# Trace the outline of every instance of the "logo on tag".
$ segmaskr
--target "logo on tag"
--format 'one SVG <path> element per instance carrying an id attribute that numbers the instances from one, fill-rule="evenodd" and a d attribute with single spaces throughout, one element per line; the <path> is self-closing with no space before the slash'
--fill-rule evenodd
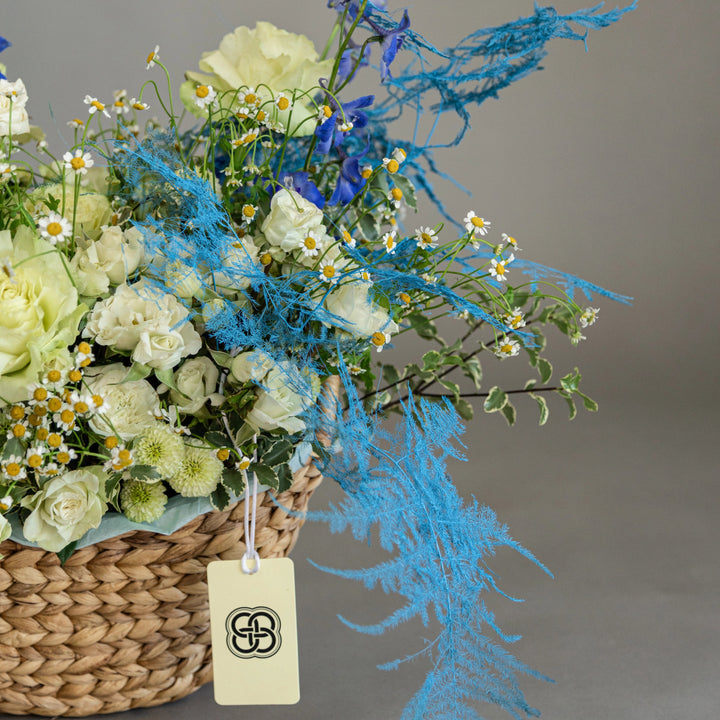
<path id="1" fill-rule="evenodd" d="M 245 659 L 252 658 L 269 658 L 276 654 L 280 648 L 282 640 L 280 632 L 280 618 L 273 610 L 267 607 L 261 606 L 252 608 L 243 607 L 233 610 L 227 617 L 226 623 L 227 639 L 227 645 L 230 651 L 237 657 Z"/>

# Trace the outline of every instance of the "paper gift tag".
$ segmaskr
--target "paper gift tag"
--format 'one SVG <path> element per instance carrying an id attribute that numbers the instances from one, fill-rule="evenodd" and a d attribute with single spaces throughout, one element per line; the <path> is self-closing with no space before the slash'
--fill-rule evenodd
<path id="1" fill-rule="evenodd" d="M 293 561 L 289 558 L 261 559 L 260 570 L 252 575 L 243 572 L 240 560 L 211 562 L 207 567 L 211 626 L 215 702 L 222 705 L 296 704 L 299 700 L 299 678 L 296 611 Z M 254 563 L 251 559 L 248 564 L 252 568 Z"/>

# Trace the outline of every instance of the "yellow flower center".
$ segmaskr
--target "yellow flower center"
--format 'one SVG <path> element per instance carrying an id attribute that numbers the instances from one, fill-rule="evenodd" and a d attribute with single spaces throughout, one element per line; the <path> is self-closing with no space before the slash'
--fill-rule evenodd
<path id="1" fill-rule="evenodd" d="M 13 425 L 12 431 L 13 437 L 20 438 L 24 436 L 26 432 L 25 426 L 20 424 Z"/>
<path id="2" fill-rule="evenodd" d="M 200 85 L 196 88 L 195 92 L 196 96 L 202 99 L 203 98 L 207 97 L 209 93 L 209 88 L 204 85 Z"/>
<path id="3" fill-rule="evenodd" d="M 59 370 L 52 370 L 48 372 L 47 377 L 48 381 L 55 383 L 60 381 L 62 376 Z"/>
<path id="4" fill-rule="evenodd" d="M 82 120 L 78 118 L 76 118 L 72 120 L 72 123 L 78 126 L 83 126 L 84 124 Z"/>
<path id="5" fill-rule="evenodd" d="M 368 167 L 362 170 L 361 173 L 362 178 L 367 180 L 372 174 L 372 169 Z"/>
<path id="6" fill-rule="evenodd" d="M 374 332 L 371 338 L 371 342 L 377 347 L 382 347 L 386 342 L 386 338 L 383 332 Z"/>
<path id="7" fill-rule="evenodd" d="M 68 452 L 63 451 L 58 453 L 57 452 L 56 459 L 57 461 L 62 464 L 68 464 L 70 461 L 70 456 Z"/>
<path id="8" fill-rule="evenodd" d="M 332 265 L 327 265 L 323 267 L 322 271 L 323 275 L 327 278 L 332 278 L 336 275 L 336 270 L 334 266 Z"/>
<path id="9" fill-rule="evenodd" d="M 118 441 L 117 437 L 113 436 L 109 436 L 104 439 L 104 444 L 107 449 L 112 449 L 118 446 Z"/>
<path id="10" fill-rule="evenodd" d="M 342 236 L 344 241 L 349 244 L 352 243 L 352 237 L 350 233 L 346 230 L 342 230 Z"/>
<path id="11" fill-rule="evenodd" d="M 113 104 L 114 107 L 123 107 L 125 106 L 125 102 L 124 101 L 119 99 L 120 100 L 116 100 Z"/>
<path id="12" fill-rule="evenodd" d="M 90 105 L 95 108 L 95 109 L 99 111 L 103 111 L 105 109 L 105 105 L 97 100 L 93 100 Z"/>
<path id="13" fill-rule="evenodd" d="M 63 423 L 67 425 L 73 422 L 75 418 L 75 415 L 73 411 L 68 409 L 64 409 L 60 414 L 60 418 Z"/>
<path id="14" fill-rule="evenodd" d="M 244 207 L 243 205 L 242 213 L 244 217 L 248 218 L 252 218 L 256 215 L 256 210 L 253 206 L 249 205 L 245 205 Z"/>
<path id="15" fill-rule="evenodd" d="M 29 424 L 33 427 L 38 427 L 42 422 L 42 417 L 34 413 L 29 416 L 28 420 Z"/>
<path id="16" fill-rule="evenodd" d="M 395 159 L 391 159 L 387 164 L 387 171 L 392 174 L 396 173 L 399 169 L 399 164 Z"/>
<path id="17" fill-rule="evenodd" d="M 42 464 L 42 455 L 34 454 L 29 456 L 27 460 L 27 464 L 32 468 L 39 468 Z"/>
<path id="18" fill-rule="evenodd" d="M 91 347 L 88 342 L 83 341 L 79 343 L 77 347 L 77 351 L 84 354 L 89 354 L 91 351 Z"/>
<path id="19" fill-rule="evenodd" d="M 146 63 L 149 64 L 154 60 L 156 56 L 156 52 L 154 51 L 147 56 Z"/>
<path id="20" fill-rule="evenodd" d="M 86 402 L 82 401 L 78 401 L 74 406 L 75 413 L 76 412 L 82 414 L 88 412 L 89 408 L 88 404 Z"/>
<path id="21" fill-rule="evenodd" d="M 238 468 L 241 470 L 246 470 L 249 466 L 251 461 L 247 458 L 242 459 L 238 464 Z"/>
<path id="22" fill-rule="evenodd" d="M 263 266 L 268 266 L 272 261 L 272 256 L 268 253 L 263 253 L 260 257 L 260 261 Z"/>
<path id="23" fill-rule="evenodd" d="M 503 264 L 502 263 L 498 263 L 495 269 L 496 269 L 496 273 L 501 276 L 505 274 L 505 268 Z"/>
<path id="24" fill-rule="evenodd" d="M 136 110 L 143 110 L 146 108 L 145 107 L 144 103 L 136 102 L 131 106 Z"/>
<path id="25" fill-rule="evenodd" d="M 257 138 L 257 132 L 250 132 L 243 136 L 240 140 L 241 144 L 248 144 L 255 141 Z"/>
<path id="26" fill-rule="evenodd" d="M 423 232 L 422 234 L 421 232 L 421 237 L 424 244 L 432 244 L 433 240 L 433 236 L 425 232 Z"/>
<path id="27" fill-rule="evenodd" d="M 49 446 L 55 448 L 59 447 L 62 443 L 63 438 L 57 433 L 50 433 L 47 437 L 47 442 Z"/>
<path id="28" fill-rule="evenodd" d="M 512 345 L 508 343 L 506 343 L 501 346 L 501 351 L 507 354 L 511 354 L 513 349 Z"/>
<path id="29" fill-rule="evenodd" d="M 47 226 L 46 230 L 49 235 L 54 236 L 60 235 L 62 232 L 62 225 L 57 222 L 50 222 Z"/>
<path id="30" fill-rule="evenodd" d="M 129 462 L 131 459 L 131 455 L 129 450 L 125 448 L 118 452 L 118 458 L 125 463 Z"/>
<path id="31" fill-rule="evenodd" d="M 97 394 L 93 394 L 95 395 L 92 395 L 92 400 L 96 408 L 100 408 L 103 404 L 104 400 L 102 396 Z"/>
<path id="32" fill-rule="evenodd" d="M 408 304 L 410 303 L 411 299 L 409 295 L 406 293 L 402 292 L 398 294 L 398 297 L 403 303 Z"/>
<path id="33" fill-rule="evenodd" d="M 36 434 L 36 439 L 41 441 L 45 441 L 48 437 L 49 433 L 48 429 L 43 427 L 41 427 L 37 429 Z"/>
<path id="34" fill-rule="evenodd" d="M 62 406 L 62 402 L 60 398 L 52 397 L 48 402 L 48 409 L 52 412 L 56 412 L 60 410 Z"/>
<path id="35" fill-rule="evenodd" d="M 15 477 L 20 474 L 21 468 L 18 463 L 12 462 L 7 465 L 5 469 L 6 474 L 11 477 Z"/>
<path id="36" fill-rule="evenodd" d="M 315 249 L 317 245 L 316 240 L 311 236 L 309 236 L 304 239 L 304 245 L 307 249 L 311 250 Z"/>
<path id="37" fill-rule="evenodd" d="M 258 110 L 256 114 L 256 119 L 260 122 L 261 122 L 265 119 L 266 115 L 266 113 L 262 110 Z"/>
<path id="38" fill-rule="evenodd" d="M 18 405 L 16 405 L 11 408 L 10 413 L 10 417 L 14 420 L 18 420 L 22 419 L 25 415 L 25 407 Z"/>
<path id="39" fill-rule="evenodd" d="M 218 459 L 222 461 L 226 461 L 229 457 L 230 454 L 228 449 L 226 448 L 222 448 L 218 449 L 216 454 Z"/>
<path id="40" fill-rule="evenodd" d="M 483 219 L 479 217 L 475 216 L 471 218 L 471 222 L 473 226 L 480 228 L 484 227 L 485 224 Z"/>
<path id="41" fill-rule="evenodd" d="M 392 196 L 394 200 L 399 201 L 403 196 L 403 195 L 402 191 L 398 188 L 393 188 L 391 191 L 391 196 Z"/>
<path id="42" fill-rule="evenodd" d="M 280 97 L 277 101 L 277 107 L 282 111 L 284 111 L 288 109 L 290 104 L 288 99 L 285 97 Z"/>
<path id="43" fill-rule="evenodd" d="M 86 163 L 83 157 L 73 157 L 70 162 L 71 167 L 76 171 L 84 167 Z"/>
<path id="44" fill-rule="evenodd" d="M 34 400 L 39 401 L 43 401 L 47 398 L 48 394 L 47 390 L 43 387 L 39 387 L 34 390 L 33 395 Z"/>
<path id="45" fill-rule="evenodd" d="M 244 101 L 249 105 L 255 104 L 258 100 L 257 96 L 253 93 L 247 93 L 245 96 Z"/>
<path id="46" fill-rule="evenodd" d="M 45 416 L 47 413 L 47 407 L 44 405 L 38 404 L 34 409 L 34 414 L 41 417 Z"/>
<path id="47" fill-rule="evenodd" d="M 327 105 L 324 105 L 322 109 L 323 114 L 325 118 L 329 118 L 332 116 L 333 112 L 331 107 Z"/>
<path id="48" fill-rule="evenodd" d="M 79 369 L 74 369 L 70 371 L 68 376 L 71 382 L 79 382 L 82 378 L 82 373 Z"/>

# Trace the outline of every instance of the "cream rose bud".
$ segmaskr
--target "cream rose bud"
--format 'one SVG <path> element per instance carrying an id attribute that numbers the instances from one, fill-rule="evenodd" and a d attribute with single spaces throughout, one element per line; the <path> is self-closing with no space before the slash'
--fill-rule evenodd
<path id="1" fill-rule="evenodd" d="M 358 280 L 346 283 L 329 293 L 325 301 L 325 306 L 328 311 L 337 317 L 333 319 L 325 319 L 326 323 L 339 327 L 356 337 L 370 337 L 376 332 L 381 331 L 393 334 L 398 331 L 398 326 L 394 321 L 390 320 L 388 312 L 377 304 L 373 303 L 369 295 L 370 284 Z"/>
<path id="2" fill-rule="evenodd" d="M 221 405 L 224 396 L 216 392 L 219 378 L 219 370 L 212 360 L 206 357 L 198 357 L 187 360 L 174 374 L 174 380 L 177 390 L 171 389 L 170 396 L 180 412 L 188 414 L 196 414 L 209 401 L 213 406 Z"/>
<path id="3" fill-rule="evenodd" d="M 114 347 L 120 350 L 131 351 L 133 360 L 158 369 L 168 369 L 177 365 L 182 358 L 197 353 L 202 345 L 201 337 L 188 319 L 188 310 L 173 296 L 141 281 L 132 285 L 121 284 L 112 296 L 95 304 L 84 332 L 85 337 L 92 337 L 100 344 Z"/>
<path id="4" fill-rule="evenodd" d="M 286 252 L 298 249 L 311 230 L 320 231 L 323 235 L 326 229 L 322 226 L 323 214 L 318 207 L 304 198 L 293 190 L 281 189 L 272 197 L 270 212 L 263 222 L 262 231 L 270 244 L 279 247 Z"/>
<path id="5" fill-rule="evenodd" d="M 144 379 L 126 382 L 122 382 L 131 369 L 119 363 L 104 366 L 92 366 L 86 370 L 84 378 L 90 393 L 102 395 L 108 407 L 90 419 L 89 424 L 94 431 L 104 436 L 117 434 L 125 441 L 131 440 L 156 423 L 154 411 L 159 404 L 159 398 L 152 385 Z"/>
<path id="6" fill-rule="evenodd" d="M 0 543 L 9 538 L 12 532 L 12 527 L 8 520 L 2 515 L 0 515 Z M 0 555 L 0 559 L 3 557 Z"/>
<path id="7" fill-rule="evenodd" d="M 231 365 L 231 373 L 236 380 L 241 383 L 245 383 L 251 380 L 257 383 L 261 383 L 272 369 L 276 367 L 276 363 L 265 353 L 261 350 L 257 349 L 252 351 L 241 353 L 234 358 Z"/>
<path id="8" fill-rule="evenodd" d="M 75 230 L 76 237 L 82 237 L 83 232 L 90 235 L 95 239 L 98 235 L 101 227 L 109 223 L 112 213 L 110 201 L 103 193 L 81 191 L 74 214 Z M 49 212 L 45 200 L 50 197 L 57 201 L 62 209 L 64 195 L 63 186 L 60 182 L 52 185 L 40 187 L 31 194 L 25 203 L 26 209 L 35 216 L 43 216 Z M 67 187 L 65 193 L 65 209 L 63 215 L 72 225 L 73 221 L 73 205 L 72 198 L 67 202 Z"/>
<path id="9" fill-rule="evenodd" d="M 267 22 L 258 22 L 255 28 L 239 27 L 222 39 L 218 50 L 203 53 L 199 66 L 202 73 L 186 72 L 187 81 L 181 86 L 180 96 L 188 110 L 199 117 L 203 111 L 195 105 L 195 89 L 199 83 L 211 87 L 218 92 L 218 101 L 224 106 L 247 103 L 242 92 L 238 95 L 237 90 L 255 90 L 266 100 L 271 100 L 283 91 L 290 96 L 296 91 L 296 101 L 291 108 L 282 111 L 270 102 L 261 106 L 273 122 L 285 127 L 292 121 L 290 132 L 297 135 L 311 135 L 315 129 L 315 107 L 310 99 L 321 78 L 330 78 L 334 59 L 319 61 L 314 45 L 307 37 L 280 29 Z"/>
<path id="10" fill-rule="evenodd" d="M 28 97 L 23 81 L 19 79 L 13 82 L 0 78 L 0 138 L 11 134 L 15 136 L 30 132 L 29 118 L 25 107 Z"/>
<path id="11" fill-rule="evenodd" d="M 218 267 L 225 270 L 214 271 L 208 279 L 208 283 L 218 292 L 225 294 L 235 291 L 245 289 L 250 286 L 253 275 L 257 276 L 261 272 L 258 260 L 259 250 L 252 241 L 248 242 L 242 240 L 230 246 L 222 255 Z"/>
<path id="12" fill-rule="evenodd" d="M 73 541 L 82 537 L 88 530 L 98 527 L 107 507 L 103 497 L 104 485 L 108 474 L 99 466 L 90 466 L 71 471 L 50 480 L 40 492 L 22 499 L 21 504 L 32 511 L 25 521 L 23 531 L 25 538 L 48 551 L 57 552 Z"/>

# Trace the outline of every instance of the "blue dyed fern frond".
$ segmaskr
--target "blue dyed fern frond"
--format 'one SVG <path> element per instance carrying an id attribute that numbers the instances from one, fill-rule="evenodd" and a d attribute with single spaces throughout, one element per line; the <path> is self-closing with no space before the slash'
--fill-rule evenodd
<path id="1" fill-rule="evenodd" d="M 326 522 L 333 533 L 349 529 L 357 539 L 368 542 L 375 532 L 381 546 L 393 556 L 375 566 L 359 570 L 321 569 L 404 597 L 404 604 L 388 617 L 372 625 L 359 625 L 341 617 L 351 628 L 375 635 L 415 617 L 427 624 L 436 620 L 442 628 L 437 637 L 413 655 L 385 664 L 381 669 L 394 669 L 406 661 L 423 655 L 432 666 L 424 683 L 404 711 L 403 720 L 450 720 L 482 718 L 475 707 L 480 703 L 497 704 L 517 719 L 540 714 L 528 704 L 518 684 L 519 673 L 546 679 L 507 652 L 501 645 L 519 638 L 503 634 L 483 599 L 489 592 L 504 595 L 487 563 L 499 548 L 512 548 L 548 572 L 531 554 L 511 537 L 491 509 L 461 498 L 448 477 L 447 458 L 463 459 L 460 438 L 464 428 L 450 404 L 415 403 L 411 394 L 404 406 L 403 418 L 393 432 L 382 429 L 377 418 L 367 416 L 346 377 L 349 407 L 338 426 L 338 444 L 343 451 L 331 457 L 322 471 L 342 485 L 347 494 L 341 503 L 323 512 L 313 512 L 308 517 Z"/>

